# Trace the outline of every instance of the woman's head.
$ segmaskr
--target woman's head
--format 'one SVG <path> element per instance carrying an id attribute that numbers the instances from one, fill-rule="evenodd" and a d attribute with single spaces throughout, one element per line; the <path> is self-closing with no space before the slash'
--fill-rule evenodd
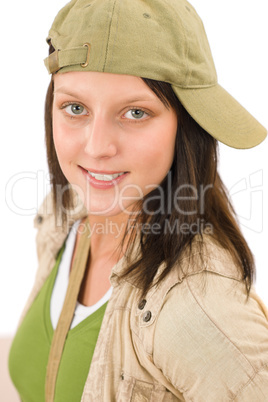
<path id="1" fill-rule="evenodd" d="M 170 83 L 174 92 L 189 113 L 210 135 L 228 145 L 237 148 L 249 148 L 261 142 L 266 137 L 266 130 L 217 83 L 217 77 L 209 45 L 201 20 L 192 6 L 185 0 L 101 0 L 71 0 L 58 14 L 49 33 L 48 42 L 54 46 L 55 50 L 45 61 L 49 72 L 91 71 L 130 75 Z"/>

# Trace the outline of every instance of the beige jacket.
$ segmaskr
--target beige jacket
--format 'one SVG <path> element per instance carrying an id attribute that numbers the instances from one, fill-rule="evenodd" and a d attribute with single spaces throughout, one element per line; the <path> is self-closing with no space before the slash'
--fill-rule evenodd
<path id="1" fill-rule="evenodd" d="M 121 261 L 112 269 L 111 282 L 114 289 L 106 310 L 90 369 L 82 397 L 82 402 L 147 402 L 185 401 L 198 402 L 241 401 L 246 402 L 268 402 L 268 313 L 253 289 L 247 302 L 245 287 L 230 255 L 207 236 L 206 245 L 201 257 L 197 240 L 194 247 L 194 254 L 191 258 L 185 253 L 178 263 L 179 269 L 175 268 L 158 287 L 154 286 L 148 293 L 145 301 L 139 300 L 137 288 L 129 281 L 120 281 L 118 275 L 123 266 Z M 39 266 L 34 287 L 24 311 L 24 315 L 35 298 L 54 265 L 56 256 L 67 234 L 55 228 L 50 199 L 42 207 L 36 219 Z M 72 215 L 69 225 L 75 220 L 84 216 L 85 211 L 81 210 L 78 214 Z M 189 270 L 187 277 L 181 273 Z"/>

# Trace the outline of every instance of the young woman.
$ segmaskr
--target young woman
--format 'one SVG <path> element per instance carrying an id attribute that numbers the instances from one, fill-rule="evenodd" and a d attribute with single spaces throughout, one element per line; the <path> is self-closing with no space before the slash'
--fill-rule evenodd
<path id="1" fill-rule="evenodd" d="M 11 349 L 9 366 L 12 379 L 23 401 L 207 401 L 267 401 L 268 391 L 268 313 L 252 287 L 255 269 L 252 254 L 240 230 L 217 169 L 217 146 L 218 140 L 234 148 L 250 148 L 260 143 L 266 137 L 266 130 L 217 83 L 216 73 L 203 25 L 192 6 L 184 0 L 94 0 L 73 0 L 59 12 L 49 33 L 50 54 L 45 63 L 52 76 L 46 99 L 46 143 L 53 193 L 47 197 L 36 218 L 38 255 L 40 263 L 35 283 Z"/>

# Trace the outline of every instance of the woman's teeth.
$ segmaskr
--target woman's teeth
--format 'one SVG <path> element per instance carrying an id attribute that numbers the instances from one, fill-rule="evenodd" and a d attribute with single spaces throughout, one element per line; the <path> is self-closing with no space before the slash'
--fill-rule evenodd
<path id="1" fill-rule="evenodd" d="M 115 179 L 120 176 L 124 174 L 124 172 L 115 174 L 101 174 L 93 173 L 89 171 L 88 172 L 89 174 L 97 180 L 104 181 L 110 181 Z"/>

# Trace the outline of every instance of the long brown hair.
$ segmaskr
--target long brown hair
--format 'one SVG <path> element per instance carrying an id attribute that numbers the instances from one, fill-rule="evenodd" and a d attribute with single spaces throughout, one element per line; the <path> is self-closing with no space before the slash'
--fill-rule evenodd
<path id="1" fill-rule="evenodd" d="M 159 266 L 164 263 L 165 267 L 157 281 L 160 281 L 169 273 L 178 260 L 186 246 L 191 247 L 194 238 L 197 233 L 203 238 L 203 233 L 208 228 L 212 230 L 212 234 L 222 247 L 230 252 L 234 260 L 241 269 L 248 294 L 253 281 L 255 272 L 254 259 L 237 223 L 237 218 L 217 169 L 218 155 L 218 142 L 197 124 L 182 105 L 174 93 L 170 84 L 143 78 L 144 81 L 166 106 L 175 110 L 178 118 L 178 124 L 174 160 L 170 171 L 159 187 L 148 194 L 136 205 L 140 213 L 135 215 L 136 225 L 131 225 L 132 229 L 130 233 L 126 231 L 122 245 L 127 241 L 128 251 L 134 243 L 134 239 L 138 236 L 139 240 L 139 255 L 134 261 L 130 261 L 122 276 L 132 276 L 144 296 L 152 284 Z M 57 157 L 53 140 L 52 125 L 53 78 L 47 92 L 45 111 L 45 121 L 47 156 L 53 191 L 55 212 L 62 215 L 64 221 L 64 210 L 72 209 L 72 194 L 68 186 L 68 182 L 61 170 Z M 57 201 L 57 188 L 67 188 L 61 200 L 62 206 Z M 161 187 L 163 197 L 158 196 Z"/>

